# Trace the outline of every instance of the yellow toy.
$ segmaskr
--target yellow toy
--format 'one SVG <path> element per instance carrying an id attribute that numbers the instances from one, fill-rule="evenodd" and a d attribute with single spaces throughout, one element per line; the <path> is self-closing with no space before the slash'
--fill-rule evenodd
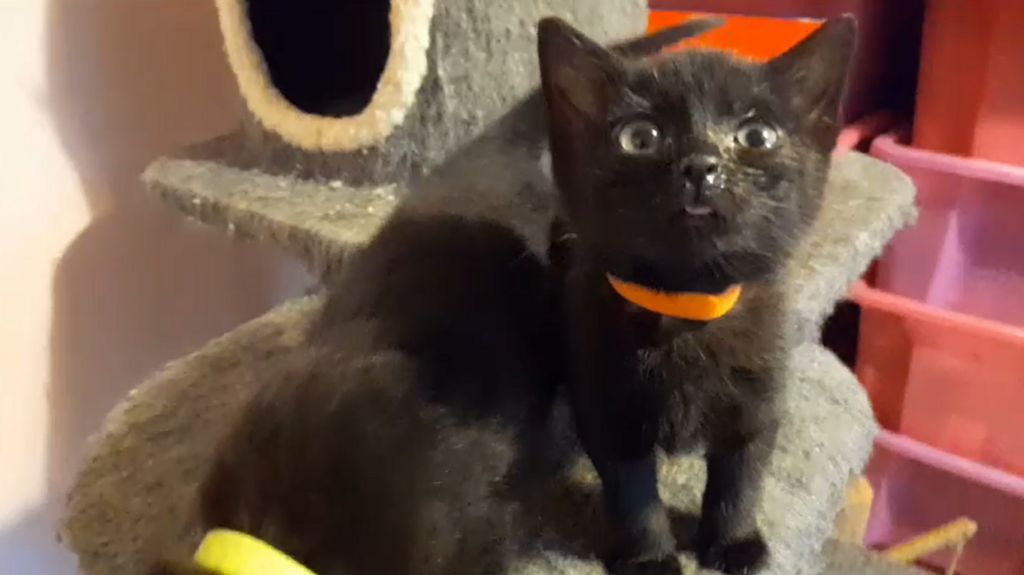
<path id="1" fill-rule="evenodd" d="M 286 554 L 260 539 L 241 532 L 224 529 L 210 530 L 204 538 L 194 556 L 194 561 L 199 567 L 220 575 L 317 575 Z"/>
<path id="2" fill-rule="evenodd" d="M 913 565 L 926 556 L 943 549 L 953 549 L 953 555 L 949 562 L 945 571 L 946 575 L 956 574 L 956 567 L 965 546 L 977 531 L 977 523 L 970 518 L 960 517 L 936 528 L 883 550 L 880 554 L 890 561 L 906 565 Z M 836 519 L 833 536 L 838 540 L 859 545 L 864 539 L 874 495 L 873 489 L 865 477 L 859 476 L 852 479 L 848 486 L 843 505 Z"/>

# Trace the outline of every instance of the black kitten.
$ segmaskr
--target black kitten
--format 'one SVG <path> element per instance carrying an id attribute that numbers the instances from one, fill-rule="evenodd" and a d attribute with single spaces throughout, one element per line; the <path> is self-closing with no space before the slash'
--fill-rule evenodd
<path id="1" fill-rule="evenodd" d="M 414 193 L 387 222 L 377 236 L 330 280 L 328 301 L 306 344 L 272 373 L 261 374 L 269 382 L 233 426 L 200 490 L 200 513 L 203 529 L 228 528 L 258 537 L 322 575 L 472 575 L 501 573 L 527 534 L 511 484 L 542 458 L 547 422 L 563 364 L 559 281 L 505 220 L 507 215 L 490 212 L 486 189 L 466 189 L 456 194 Z M 717 23 L 702 20 L 615 47 L 619 54 L 637 58 Z M 165 565 L 161 573 L 202 573 L 195 567 Z"/>
<path id="2" fill-rule="evenodd" d="M 708 474 L 696 544 L 700 565 L 733 573 L 753 572 L 765 563 L 768 551 L 754 519 L 763 471 L 772 449 L 777 427 L 776 401 L 786 349 L 780 271 L 818 211 L 838 128 L 838 112 L 854 38 L 853 19 L 831 20 L 788 52 L 764 64 L 744 62 L 723 53 L 696 50 L 642 61 L 627 61 L 599 46 L 559 20 L 545 20 L 540 27 L 539 48 L 550 135 L 553 173 L 560 190 L 564 232 L 560 259 L 567 262 L 566 301 L 571 356 L 570 394 L 580 438 L 602 478 L 607 506 L 620 539 L 609 565 L 618 573 L 679 573 L 676 547 L 657 488 L 655 450 L 659 447 L 670 453 L 705 445 Z M 736 284 L 743 287 L 737 307 L 719 320 L 696 322 L 659 316 L 619 298 L 609 284 L 607 274 L 657 291 L 719 293 Z"/>
<path id="3" fill-rule="evenodd" d="M 400 209 L 366 248 L 354 256 L 332 281 L 331 294 L 306 343 L 273 372 L 260 375 L 268 381 L 231 430 L 199 492 L 202 529 L 227 528 L 259 537 L 320 575 L 473 575 L 502 572 L 520 540 L 518 509 L 504 487 L 543 432 L 559 376 L 558 297 L 551 275 L 517 235 L 497 222 Z M 164 565 L 159 573 L 203 573 Z"/>

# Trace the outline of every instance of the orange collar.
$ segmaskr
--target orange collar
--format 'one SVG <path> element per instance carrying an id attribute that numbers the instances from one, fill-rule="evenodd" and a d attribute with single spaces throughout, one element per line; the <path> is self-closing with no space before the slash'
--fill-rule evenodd
<path id="1" fill-rule="evenodd" d="M 616 293 L 628 301 L 646 310 L 667 316 L 693 321 L 708 322 L 722 317 L 735 307 L 743 288 L 738 284 L 730 286 L 720 294 L 709 294 L 690 292 L 662 292 L 622 280 L 610 274 L 606 274 L 609 282 Z"/>

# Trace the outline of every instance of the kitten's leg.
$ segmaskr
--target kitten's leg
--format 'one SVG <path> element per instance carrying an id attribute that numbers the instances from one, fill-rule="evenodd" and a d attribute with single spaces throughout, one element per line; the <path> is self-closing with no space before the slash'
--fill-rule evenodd
<path id="1" fill-rule="evenodd" d="M 576 267 L 567 276 L 570 296 L 566 301 L 569 320 L 571 367 L 569 394 L 579 439 L 601 478 L 606 510 L 611 523 L 615 546 L 608 563 L 609 570 L 616 575 L 679 575 L 681 570 L 676 553 L 676 542 L 670 528 L 667 511 L 658 494 L 655 450 L 659 426 L 661 399 L 657 387 L 641 380 L 636 364 L 636 352 L 645 342 L 640 340 L 657 325 L 655 317 L 652 326 L 639 325 L 623 315 L 621 301 L 607 287 L 603 268 L 589 269 Z"/>
<path id="2" fill-rule="evenodd" d="M 702 513 L 697 536 L 697 551 L 700 564 L 704 567 L 717 569 L 729 574 L 742 574 L 753 573 L 763 567 L 768 557 L 768 549 L 757 526 L 755 517 L 760 497 L 763 473 L 774 445 L 777 427 L 773 422 L 754 433 L 729 441 L 710 446 L 706 454 L 707 480 L 702 506 Z"/>
<path id="3" fill-rule="evenodd" d="M 678 575 L 681 569 L 676 554 L 676 542 L 672 533 L 666 508 L 660 499 L 657 486 L 657 466 L 652 415 L 640 406 L 616 395 L 597 396 L 594 391 L 602 388 L 600 380 L 587 381 L 588 392 L 582 403 L 575 400 L 575 415 L 580 438 L 601 479 L 605 504 L 614 537 L 614 548 L 608 562 L 609 571 L 617 575 L 637 574 Z"/>
<path id="4" fill-rule="evenodd" d="M 620 460 L 605 462 L 601 465 L 600 471 L 606 504 L 616 536 L 616 547 L 609 561 L 609 570 L 616 574 L 663 574 L 679 575 L 680 567 L 676 553 L 676 542 L 672 534 L 667 511 L 658 494 L 657 487 L 657 467 L 656 456 L 653 452 L 638 460 Z"/>

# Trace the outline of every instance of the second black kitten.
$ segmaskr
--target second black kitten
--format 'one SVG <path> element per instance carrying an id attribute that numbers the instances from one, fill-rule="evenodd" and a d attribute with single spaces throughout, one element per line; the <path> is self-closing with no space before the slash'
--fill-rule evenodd
<path id="1" fill-rule="evenodd" d="M 541 23 L 539 46 L 554 176 L 560 190 L 563 218 L 558 260 L 568 267 L 565 298 L 570 352 L 570 396 L 580 439 L 601 476 L 607 507 L 618 534 L 618 546 L 609 564 L 615 573 L 679 573 L 676 546 L 657 487 L 656 448 L 672 453 L 705 445 L 708 476 L 696 542 L 700 565 L 733 573 L 754 572 L 766 562 L 767 548 L 755 520 L 763 470 L 773 449 L 778 419 L 776 404 L 787 346 L 780 273 L 818 211 L 838 130 L 838 112 L 855 36 L 852 19 L 834 19 L 784 54 L 764 64 L 747 63 L 720 52 L 694 50 L 644 61 L 623 60 L 557 19 Z M 697 294 L 741 293 L 737 304 L 722 317 L 668 317 L 620 297 L 613 283 L 667 296 L 674 301 Z"/>

